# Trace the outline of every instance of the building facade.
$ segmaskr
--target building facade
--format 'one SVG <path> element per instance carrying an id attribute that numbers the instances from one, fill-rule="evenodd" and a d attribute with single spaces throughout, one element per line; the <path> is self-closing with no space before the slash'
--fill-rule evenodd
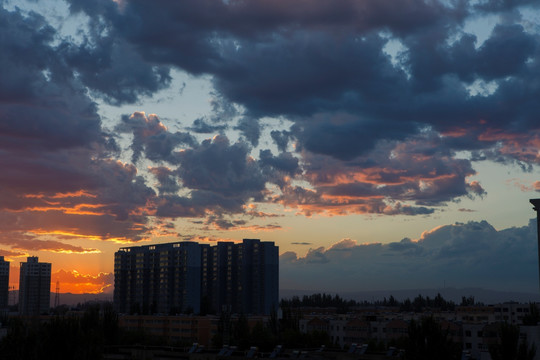
<path id="1" fill-rule="evenodd" d="M 4 256 L 0 256 L 0 310 L 6 309 L 8 307 L 9 287 L 9 278 L 10 262 L 4 260 Z"/>
<path id="2" fill-rule="evenodd" d="M 22 315 L 28 315 L 33 316 L 48 313 L 50 309 L 50 297 L 51 275 L 51 263 L 44 263 L 38 262 L 38 257 L 28 257 L 26 262 L 20 262 L 20 268 L 19 291 L 19 313 Z"/>
<path id="3" fill-rule="evenodd" d="M 115 279 L 114 302 L 117 311 L 124 313 L 134 313 L 149 314 L 160 313 L 165 314 L 191 311 L 198 313 L 200 309 L 201 248 L 198 243 L 184 242 L 121 248 L 115 255 Z"/>
<path id="4" fill-rule="evenodd" d="M 257 239 L 244 239 L 242 243 L 220 242 L 213 246 L 191 242 L 182 242 L 122 248 L 115 254 L 115 280 L 114 303 L 116 308 L 120 313 L 159 314 L 169 314 L 191 312 L 196 313 L 218 313 L 225 312 L 252 314 L 268 314 L 278 306 L 278 249 L 273 242 L 262 242 Z"/>

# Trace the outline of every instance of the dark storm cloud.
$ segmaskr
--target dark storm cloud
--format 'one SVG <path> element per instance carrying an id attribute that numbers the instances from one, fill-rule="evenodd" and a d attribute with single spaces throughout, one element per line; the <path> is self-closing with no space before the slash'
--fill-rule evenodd
<path id="1" fill-rule="evenodd" d="M 240 119 L 238 123 L 234 128 L 235 129 L 240 131 L 240 132 L 251 145 L 255 147 L 258 146 L 259 139 L 261 132 L 261 128 L 259 123 L 257 119 L 249 118 L 245 118 Z"/>
<path id="2" fill-rule="evenodd" d="M 158 181 L 158 185 L 157 187 L 161 195 L 162 194 L 173 194 L 179 191 L 181 187 L 180 186 L 177 181 L 173 171 L 171 169 L 164 167 L 156 167 L 149 170 L 155 176 Z"/>
<path id="3" fill-rule="evenodd" d="M 145 206 L 155 194 L 138 175 L 135 167 L 113 159 L 118 148 L 111 135 L 103 130 L 97 106 L 87 95 L 87 89 L 73 71 L 67 67 L 61 49 L 64 40 L 49 26 L 44 18 L 34 13 L 23 14 L 20 10 L 7 11 L 3 6 L 0 10 L 0 32 L 7 36 L 0 36 L 0 162 L 0 217 L 3 223 L 1 235 L 9 234 L 15 239 L 27 234 L 34 236 L 22 247 L 30 249 L 31 241 L 41 250 L 83 252 L 87 250 L 66 244 L 48 242 L 39 236 L 64 236 L 69 240 L 79 237 L 108 240 L 129 241 L 142 239 L 148 231 Z"/>
<path id="4" fill-rule="evenodd" d="M 300 175 L 301 169 L 298 158 L 297 158 L 288 152 L 282 152 L 275 157 L 270 150 L 260 150 L 259 155 L 259 163 L 268 182 L 276 184 L 281 188 L 289 183 L 289 179 Z"/>
<path id="5" fill-rule="evenodd" d="M 286 131 L 271 130 L 271 137 L 280 151 L 284 152 L 287 151 L 287 148 L 292 137 L 290 132 Z"/>
<path id="6" fill-rule="evenodd" d="M 318 118 L 309 124 L 305 126 L 303 131 L 296 136 L 302 141 L 304 148 L 315 153 L 330 155 L 338 159 L 347 160 L 353 159 L 360 155 L 364 154 L 373 149 L 378 141 L 382 138 L 393 140 L 404 140 L 407 135 L 416 132 L 416 127 L 412 124 L 404 122 L 384 122 L 366 121 L 346 115 L 340 114 L 329 117 L 322 116 L 323 120 Z"/>
<path id="7" fill-rule="evenodd" d="M 538 280 L 536 275 L 537 263 L 535 246 L 536 230 L 535 221 L 531 220 L 528 226 L 510 228 L 497 231 L 487 221 L 463 223 L 442 226 L 426 232 L 416 242 L 408 239 L 386 244 L 375 243 L 362 245 L 350 239 L 344 239 L 327 249 L 323 248 L 312 249 L 302 258 L 291 252 L 280 255 L 281 269 L 285 279 L 281 285 L 286 288 L 295 285 L 303 289 L 325 289 L 329 291 L 340 289 L 358 290 L 352 284 L 361 284 L 364 289 L 375 290 L 393 288 L 417 288 L 427 283 L 440 284 L 442 279 L 456 287 L 479 287 L 494 288 L 518 291 L 535 291 Z M 515 262 L 516 257 L 522 261 Z"/>
<path id="8" fill-rule="evenodd" d="M 531 0 L 485 0 L 487 1 L 482 1 L 477 4 L 476 7 L 484 11 L 495 12 L 508 11 L 516 8 L 520 6 L 534 6 L 538 7 L 538 2 Z"/>
<path id="9" fill-rule="evenodd" d="M 259 116 L 285 116 L 296 124 L 288 131 L 272 132 L 271 136 L 282 152 L 291 141 L 295 141 L 296 149 L 329 156 L 347 161 L 369 154 L 383 141 L 407 142 L 426 127 L 445 133 L 463 129 L 462 135 L 445 138 L 449 158 L 458 150 L 475 150 L 475 157 L 505 162 L 517 160 L 523 164 L 539 162 L 534 156 L 526 155 L 516 145 L 513 152 L 497 146 L 500 142 L 509 143 L 508 139 L 483 136 L 492 129 L 522 133 L 534 127 L 539 114 L 534 103 L 540 93 L 535 81 L 524 82 L 538 77 L 538 37 L 518 24 L 500 24 L 479 47 L 475 35 L 462 32 L 463 21 L 469 16 L 477 16 L 465 1 L 449 6 L 439 2 L 410 1 L 398 3 L 383 1 L 354 2 L 300 1 L 294 4 L 262 1 L 250 2 L 195 2 L 149 4 L 138 1 L 127 1 L 117 13 L 106 7 L 98 8 L 78 2 L 78 6 L 94 16 L 101 15 L 115 33 L 140 50 L 143 57 L 152 64 L 177 66 L 193 74 L 211 74 L 217 92 L 215 117 L 211 120 L 230 119 L 237 115 L 231 101 L 242 105 L 246 112 L 236 127 L 253 146 L 257 145 L 260 137 Z M 417 190 L 409 199 L 424 204 L 439 204 L 467 194 L 484 194 L 479 184 L 467 184 L 464 179 L 471 171 L 465 163 L 445 185 L 441 179 L 435 192 Z M 479 86 L 476 81 L 495 82 L 491 93 L 472 96 L 467 86 Z M 201 119 L 191 129 L 202 134 L 224 130 Z M 388 39 L 399 40 L 405 48 L 392 59 L 387 53 Z M 389 197 L 399 193 L 395 186 L 385 188 Z M 400 212 L 416 213 L 404 206 Z M 419 209 L 418 213 L 427 213 L 426 209 Z M 507 104 L 526 104 L 518 107 Z M 432 171 L 426 166 L 424 172 Z"/>
<path id="10" fill-rule="evenodd" d="M 438 130 L 483 119 L 495 126 L 509 129 L 525 121 L 530 126 L 538 114 L 534 107 L 521 108 L 504 106 L 500 99 L 513 94 L 517 104 L 539 92 L 525 93 L 521 79 L 536 78 L 535 61 L 538 57 L 536 35 L 524 32 L 520 25 L 498 25 L 483 45 L 476 49 L 474 34 L 461 34 L 455 43 L 449 40 L 462 32 L 463 21 L 479 14 L 466 2 L 447 3 L 443 2 L 406 1 L 397 3 L 389 1 L 343 1 L 338 4 L 324 0 L 297 1 L 294 5 L 281 1 L 196 1 L 147 3 L 143 1 L 125 1 L 116 12 L 113 5 L 91 5 L 75 0 L 70 2 L 74 10 L 85 11 L 92 17 L 100 17 L 114 33 L 140 50 L 143 58 L 152 63 L 177 66 L 191 73 L 212 75 L 215 87 L 225 99 L 243 105 L 253 119 L 252 126 L 242 120 L 240 128 L 252 144 L 256 144 L 256 117 L 270 115 L 285 115 L 298 122 L 300 144 L 310 150 L 342 158 L 350 158 L 369 150 L 381 139 L 403 139 L 415 133 L 425 124 L 433 125 Z M 476 80 L 504 79 L 494 93 L 484 97 L 471 96 L 464 87 Z M 328 114 L 338 111 L 358 119 L 341 125 L 331 121 L 332 116 L 318 124 L 312 117 L 316 114 Z M 393 64 L 385 50 L 389 37 L 401 41 L 406 48 Z M 517 6 L 525 3 L 506 2 Z"/>
<path id="11" fill-rule="evenodd" d="M 163 196 L 159 199 L 157 214 L 161 216 L 178 217 L 188 217 L 203 216 L 209 211 L 218 214 L 225 213 L 244 213 L 246 204 L 250 201 L 262 201 L 265 195 L 266 181 L 258 162 L 249 155 L 250 148 L 245 142 L 238 142 L 231 144 L 225 135 L 218 135 L 211 139 L 207 139 L 192 148 L 185 149 L 177 153 L 175 162 L 179 165 L 173 172 L 183 187 L 190 190 L 189 196 Z"/>
<path id="12" fill-rule="evenodd" d="M 126 0 L 121 2 L 69 0 L 71 12 L 87 15 L 76 40 L 60 35 L 40 15 L 0 10 L 0 31 L 9 35 L 0 38 L 0 150 L 5 152 L 0 161 L 12 171 L 0 175 L 0 183 L 9 184 L 0 191 L 4 210 L 47 209 L 46 201 L 57 192 L 86 190 L 92 196 L 60 201 L 59 212 L 85 205 L 85 212 L 99 217 L 111 227 L 110 218 L 129 225 L 138 240 L 148 231 L 148 216 L 183 217 L 217 216 L 213 226 L 230 228 L 222 214 L 259 214 L 247 207 L 253 201 L 280 203 L 305 214 L 322 213 L 335 214 L 362 213 L 424 215 L 435 212 L 433 208 L 465 196 L 485 196 L 481 184 L 466 179 L 475 173 L 470 159 L 456 158 L 457 151 L 472 151 L 472 158 L 519 163 L 525 170 L 538 162 L 539 131 L 540 61 L 539 35 L 514 17 L 495 26 L 483 43 L 463 30 L 465 22 L 488 11 L 511 12 L 525 3 L 506 1 L 485 2 L 476 7 L 466 2 L 369 0 L 365 1 L 297 0 L 216 1 L 212 0 L 161 1 Z M 123 136 L 105 133 L 92 96 L 115 105 L 137 102 L 170 85 L 172 68 L 209 78 L 214 86 L 211 115 L 195 119 L 188 130 L 198 134 L 221 134 L 201 142 L 188 132 L 170 132 L 157 115 L 138 112 L 123 117 L 113 131 Z M 271 131 L 270 135 L 280 153 L 260 148 L 258 160 L 249 155 L 261 143 L 261 118 L 274 116 L 292 122 L 291 128 Z M 148 159 L 157 183 L 158 196 L 133 165 L 116 162 L 119 138 L 130 140 L 131 161 L 137 165 Z M 225 131 L 240 131 L 240 140 L 231 144 Z M 267 184 L 276 184 L 281 191 L 271 195 Z M 46 196 L 28 198 L 29 193 Z M 291 143 L 296 152 L 288 153 Z"/>
<path id="13" fill-rule="evenodd" d="M 64 43 L 59 50 L 64 57 L 67 65 L 76 71 L 80 80 L 98 96 L 109 103 L 118 105 L 126 103 L 134 103 L 142 96 L 149 96 L 161 89 L 168 87 L 171 81 L 170 70 L 167 66 L 152 65 L 144 61 L 132 45 L 113 39 L 109 37 L 87 40 L 79 47 L 69 43 Z"/>
<path id="14" fill-rule="evenodd" d="M 24 150 L 29 151 L 41 149 L 50 150 L 86 145 L 101 140 L 100 120 L 95 106 L 88 98 L 81 94 L 82 90 L 68 81 L 58 86 L 55 80 L 63 77 L 62 63 L 55 55 L 54 49 L 49 45 L 54 39 L 55 32 L 41 16 L 32 13 L 25 17 L 17 12 L 9 12 L 0 7 L 0 33 L 10 35 L 0 37 L 0 47 L 2 54 L 0 62 L 0 147 L 5 150 L 14 151 Z"/>
<path id="15" fill-rule="evenodd" d="M 205 140 L 195 148 L 183 150 L 178 155 L 180 165 L 178 173 L 183 185 L 193 190 L 209 191 L 225 197 L 250 196 L 261 198 L 260 192 L 265 189 L 265 182 L 256 161 L 248 155 L 249 148 L 246 144 L 239 142 L 231 144 L 226 136 L 218 135 L 212 139 Z"/>
<path id="16" fill-rule="evenodd" d="M 115 11 L 115 4 L 102 0 L 89 3 L 78 0 L 69 1 L 72 11 L 84 11 L 93 18 L 101 16 L 107 20 L 122 36 L 142 49 L 146 58 L 161 63 L 172 63 L 193 73 L 213 73 L 225 65 L 223 53 L 229 49 L 224 48 L 224 40 L 235 39 L 259 40 L 266 37 L 270 33 L 284 29 L 306 28 L 312 30 L 321 29 L 338 33 L 345 30 L 363 32 L 375 29 L 387 28 L 398 33 L 407 33 L 453 20 L 463 18 L 464 10 L 461 6 L 449 7 L 437 2 L 427 3 L 423 1 L 414 0 L 397 3 L 390 1 L 371 0 L 360 3 L 353 1 L 342 1 L 338 3 L 326 0 L 297 1 L 294 5 L 287 1 L 272 1 L 262 0 L 250 2 L 240 1 L 225 2 L 208 0 L 186 1 L 179 2 L 159 1 L 150 4 L 144 1 L 124 1 L 119 7 L 121 11 Z"/>
<path id="17" fill-rule="evenodd" d="M 226 125 L 213 125 L 209 123 L 203 118 L 199 118 L 194 120 L 192 126 L 188 128 L 191 131 L 196 133 L 205 134 L 211 134 L 224 132 L 222 131 L 228 128 Z"/>
<path id="18" fill-rule="evenodd" d="M 178 149 L 178 145 L 183 145 L 192 146 L 196 144 L 195 138 L 188 133 L 180 132 L 173 133 L 169 132 L 159 119 L 157 115 L 153 114 L 146 115 L 144 112 L 136 112 L 129 116 L 126 115 L 122 116 L 122 123 L 116 127 L 117 132 L 132 133 L 133 137 L 131 148 L 133 152 L 132 159 L 134 163 L 138 161 L 144 150 L 145 157 L 151 160 L 158 161 L 165 160 L 172 163 L 176 163 L 176 152 Z"/>

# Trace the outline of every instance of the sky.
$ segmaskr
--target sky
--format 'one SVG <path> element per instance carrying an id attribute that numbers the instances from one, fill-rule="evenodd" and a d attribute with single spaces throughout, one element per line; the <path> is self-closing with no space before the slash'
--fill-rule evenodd
<path id="1" fill-rule="evenodd" d="M 0 200 L 0 254 L 11 263 L 10 285 L 17 289 L 19 263 L 30 255 L 53 264 L 51 291 L 82 293 L 113 292 L 113 256 L 120 247 L 179 241 L 215 242 L 257 238 L 280 246 L 280 288 L 329 292 L 450 287 L 478 287 L 506 291 L 539 292 L 535 213 L 527 200 L 540 196 L 540 2 L 527 0 L 180 0 L 49 0 L 45 3 L 28 0 L 0 0 Z"/>

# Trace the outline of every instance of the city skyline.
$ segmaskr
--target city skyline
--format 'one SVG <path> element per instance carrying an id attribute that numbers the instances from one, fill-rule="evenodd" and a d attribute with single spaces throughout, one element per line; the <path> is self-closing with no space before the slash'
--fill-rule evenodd
<path id="1" fill-rule="evenodd" d="M 273 242 L 280 248 L 280 288 L 320 291 L 388 290 L 409 288 L 480 287 L 503 291 L 539 292 L 535 216 L 528 199 L 540 197 L 540 22 L 537 2 L 486 0 L 455 1 L 325 0 L 250 0 L 188 0 L 181 2 L 129 0 L 52 0 L 45 5 L 29 0 L 3 0 L 0 11 L 0 53 L 0 165 L 0 256 L 11 262 L 10 286 L 18 287 L 19 263 L 30 255 L 52 264 L 51 291 L 58 280 L 62 292 L 85 293 L 113 292 L 114 253 L 121 247 L 188 241 L 210 244 L 252 238 Z"/>

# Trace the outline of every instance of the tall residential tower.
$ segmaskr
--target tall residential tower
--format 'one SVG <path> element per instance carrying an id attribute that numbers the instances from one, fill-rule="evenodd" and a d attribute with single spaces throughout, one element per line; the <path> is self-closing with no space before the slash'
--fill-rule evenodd
<path id="1" fill-rule="evenodd" d="M 22 315 L 38 315 L 49 312 L 50 308 L 51 265 L 51 263 L 42 263 L 38 262 L 38 257 L 28 257 L 26 263 L 21 261 L 20 266 L 19 295 L 19 313 Z"/>
<path id="2" fill-rule="evenodd" d="M 0 256 L 0 310 L 6 309 L 8 307 L 9 287 L 9 278 L 10 262 L 4 260 L 4 256 Z"/>

